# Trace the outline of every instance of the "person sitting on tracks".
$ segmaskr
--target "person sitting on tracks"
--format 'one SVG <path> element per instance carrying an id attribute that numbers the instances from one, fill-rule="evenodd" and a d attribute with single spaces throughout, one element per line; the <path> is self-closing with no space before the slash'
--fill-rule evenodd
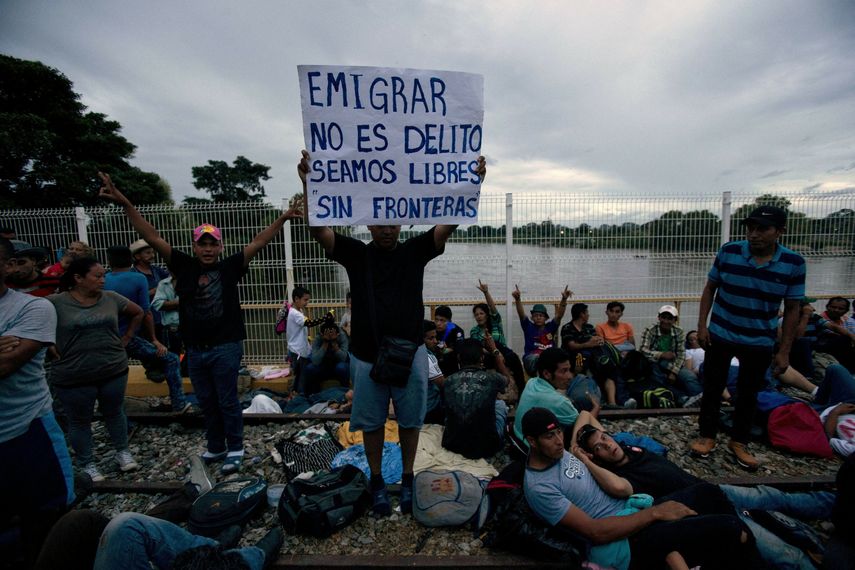
<path id="1" fill-rule="evenodd" d="M 452 311 L 450 307 L 442 305 L 436 308 L 434 319 L 436 324 L 438 357 L 441 369 L 446 376 L 450 375 L 459 369 L 458 361 L 455 352 L 456 344 L 466 337 L 462 328 L 452 322 Z"/>
<path id="2" fill-rule="evenodd" d="M 570 356 L 574 373 L 591 374 L 605 394 L 606 406 L 614 408 L 621 406 L 632 408 L 637 406 L 636 401 L 630 397 L 624 388 L 620 373 L 620 355 L 616 348 L 597 333 L 593 325 L 589 323 L 589 314 L 588 305 L 576 302 L 571 308 L 571 321 L 561 328 L 561 346 Z"/>
<path id="3" fill-rule="evenodd" d="M 173 248 L 116 187 L 107 174 L 99 173 L 103 185 L 98 196 L 122 207 L 131 224 L 146 242 L 154 248 L 177 278 L 181 336 L 186 345 L 190 378 L 205 417 L 207 448 L 201 457 L 208 462 L 224 461 L 221 471 L 225 474 L 234 473 L 240 469 L 244 453 L 242 409 L 237 394 L 237 383 L 243 352 L 241 344 L 246 334 L 238 287 L 255 255 L 281 232 L 285 221 L 301 217 L 299 210 L 292 207 L 279 216 L 242 249 L 222 260 L 223 245 L 221 229 L 209 224 L 198 225 L 192 232 L 194 257 Z"/>
<path id="4" fill-rule="evenodd" d="M 663 305 L 658 312 L 657 323 L 645 329 L 639 349 L 651 364 L 651 380 L 656 384 L 672 391 L 678 405 L 682 406 L 703 392 L 703 387 L 694 372 L 682 366 L 685 360 L 685 338 L 682 329 L 674 323 L 678 315 L 678 310 L 673 305 Z"/>
<path id="5" fill-rule="evenodd" d="M 445 421 L 445 413 L 442 398 L 442 391 L 445 381 L 445 377 L 440 368 L 437 353 L 436 325 L 434 321 L 425 319 L 423 342 L 428 354 L 428 378 L 425 423 L 442 425 Z"/>
<path id="6" fill-rule="evenodd" d="M 574 429 L 579 447 L 598 465 L 621 477 L 629 493 L 644 493 L 658 498 L 703 482 L 703 480 L 685 471 L 664 457 L 639 447 L 626 445 L 616 442 L 596 419 L 586 412 L 581 412 Z M 809 558 L 803 551 L 787 543 L 752 520 L 746 511 L 755 509 L 778 511 L 788 515 L 809 520 L 829 520 L 835 498 L 833 493 L 822 491 L 799 493 L 786 493 L 769 486 L 738 486 L 722 484 L 718 487 L 735 508 L 737 514 L 753 533 L 760 555 L 770 568 L 813 568 Z"/>
<path id="7" fill-rule="evenodd" d="M 474 339 L 463 339 L 456 344 L 456 354 L 461 368 L 445 380 L 443 387 L 445 414 L 445 428 L 442 439 L 442 447 L 471 459 L 487 458 L 493 455 L 503 447 L 508 408 L 504 401 L 497 399 L 498 394 L 506 391 L 511 376 L 505 365 L 501 354 L 493 344 L 498 372 L 483 369 L 484 355 L 481 342 Z"/>
<path id="8" fill-rule="evenodd" d="M 565 312 L 568 298 L 572 297 L 572 293 L 566 285 L 562 292 L 560 301 L 554 319 L 550 320 L 546 307 L 540 303 L 533 305 L 530 318 L 525 315 L 519 287 L 516 285 L 512 294 L 517 312 L 524 335 L 525 341 L 523 361 L 526 373 L 530 376 L 535 376 L 537 372 L 537 360 L 541 353 L 548 348 L 555 346 L 556 335 Z"/>
<path id="9" fill-rule="evenodd" d="M 794 340 L 790 352 L 791 367 L 795 367 L 799 372 L 808 378 L 821 382 L 829 365 L 846 362 L 848 350 L 852 350 L 851 342 L 855 335 L 844 326 L 842 317 L 848 309 L 848 301 L 840 297 L 829 299 L 826 312 L 819 314 L 812 305 L 817 299 L 806 297 L 799 302 L 800 312 Z M 779 336 L 781 331 L 779 326 Z"/>
<path id="10" fill-rule="evenodd" d="M 612 344 L 615 348 L 623 354 L 636 349 L 636 342 L 634 334 L 634 330 L 631 324 L 620 320 L 624 314 L 625 306 L 621 301 L 612 301 L 607 304 L 605 312 L 608 320 L 595 326 L 596 337 L 597 336 Z"/>
<path id="11" fill-rule="evenodd" d="M 313 341 L 310 362 L 303 368 L 302 375 L 307 396 L 318 391 L 323 380 L 334 379 L 338 381 L 340 385 L 347 386 L 349 377 L 349 360 L 348 356 L 349 344 L 348 337 L 340 329 L 333 319 L 322 321 L 319 328 L 319 333 Z"/>
<path id="12" fill-rule="evenodd" d="M 569 434 L 579 414 L 572 401 L 565 394 L 574 376 L 571 366 L 570 358 L 564 350 L 554 347 L 544 350 L 537 362 L 538 369 L 537 376 L 530 379 L 521 395 L 516 411 L 514 423 L 514 434 L 524 445 L 526 441 L 523 432 L 522 418 L 528 410 L 537 407 L 546 408 L 557 417 L 559 423 Z"/>
<path id="13" fill-rule="evenodd" d="M 128 357 L 141 361 L 146 368 L 158 368 L 164 371 L 170 395 L 172 410 L 178 413 L 184 413 L 192 410 L 192 406 L 185 396 L 183 389 L 183 381 L 180 371 L 180 358 L 167 350 L 157 337 L 150 308 L 148 292 L 148 282 L 143 274 L 132 271 L 132 252 L 127 246 L 110 246 L 107 251 L 108 262 L 112 270 L 105 276 L 104 290 L 115 292 L 138 305 L 145 312 L 140 332 L 148 338 L 142 338 L 139 334 L 135 334 L 125 347 Z M 124 335 L 129 325 L 128 317 L 119 317 L 119 334 Z"/>
<path id="14" fill-rule="evenodd" d="M 486 302 L 474 304 L 472 311 L 475 324 L 470 330 L 469 337 L 484 342 L 486 335 L 491 336 L 496 346 L 501 352 L 505 360 L 505 364 L 510 371 L 517 390 L 517 394 L 521 393 L 525 385 L 525 373 L 523 369 L 522 362 L 517 354 L 507 346 L 507 341 L 505 337 L 500 313 L 497 309 L 496 304 L 491 294 L 487 283 L 483 283 L 479 279 L 477 288 L 483 293 Z M 493 368 L 491 358 L 484 361 L 487 368 Z"/>
<path id="15" fill-rule="evenodd" d="M 522 429 L 531 450 L 526 463 L 524 482 L 525 497 L 532 510 L 549 525 L 562 527 L 582 537 L 591 544 L 589 560 L 602 566 L 626 569 L 631 564 L 637 568 L 659 568 L 665 563 L 672 568 L 686 568 L 699 564 L 720 567 L 728 559 L 734 568 L 751 567 L 745 557 L 740 558 L 742 547 L 751 547 L 750 534 L 735 515 L 732 507 L 714 485 L 700 484 L 654 500 L 648 495 L 632 495 L 628 484 L 615 474 L 597 465 L 574 444 L 572 453 L 565 450 L 564 431 L 554 414 L 545 408 L 536 407 L 527 411 L 522 419 Z"/>

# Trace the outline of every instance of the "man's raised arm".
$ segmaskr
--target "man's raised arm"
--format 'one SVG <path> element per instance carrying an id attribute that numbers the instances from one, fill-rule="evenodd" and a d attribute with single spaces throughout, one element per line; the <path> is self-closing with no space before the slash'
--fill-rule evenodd
<path id="1" fill-rule="evenodd" d="M 133 227 L 152 248 L 168 263 L 171 257 L 172 246 L 163 239 L 158 232 L 139 212 L 126 196 L 117 189 L 108 174 L 100 172 L 98 174 L 103 184 L 99 192 L 99 197 L 122 207 Z"/>
<path id="2" fill-rule="evenodd" d="M 303 193 L 303 208 L 310 235 L 319 243 L 328 254 L 333 251 L 335 243 L 335 234 L 331 228 L 327 226 L 309 226 L 308 207 L 307 178 L 309 171 L 309 162 L 310 156 L 307 150 L 301 150 L 301 159 L 297 166 L 298 175 L 302 183 Z"/>
<path id="3" fill-rule="evenodd" d="M 435 247 L 437 251 L 443 250 L 447 241 L 457 228 L 457 225 L 436 225 L 434 231 L 434 235 Z M 480 178 L 482 184 L 486 174 L 486 161 L 484 156 L 479 156 L 476 172 Z"/>

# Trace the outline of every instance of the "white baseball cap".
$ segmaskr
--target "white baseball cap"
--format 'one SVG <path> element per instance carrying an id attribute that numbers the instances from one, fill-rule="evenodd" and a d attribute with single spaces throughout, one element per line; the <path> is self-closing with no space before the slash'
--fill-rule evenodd
<path id="1" fill-rule="evenodd" d="M 659 308 L 658 314 L 668 313 L 676 317 L 679 315 L 677 308 L 671 305 L 664 305 Z"/>

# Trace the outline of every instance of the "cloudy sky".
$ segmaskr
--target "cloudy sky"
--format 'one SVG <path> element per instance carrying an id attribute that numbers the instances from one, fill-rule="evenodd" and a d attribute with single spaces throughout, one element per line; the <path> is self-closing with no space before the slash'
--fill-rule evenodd
<path id="1" fill-rule="evenodd" d="M 296 66 L 300 64 L 361 65 L 469 71 L 485 75 L 485 152 L 491 168 L 484 192 L 678 193 L 697 196 L 724 191 L 830 193 L 855 187 L 855 1 L 806 0 L 625 2 L 397 1 L 243 1 L 3 0 L 0 4 L 0 52 L 49 64 L 69 76 L 86 106 L 122 123 L 124 135 L 138 146 L 134 164 L 168 179 L 176 199 L 199 194 L 192 186 L 191 167 L 213 159 L 231 161 L 238 155 L 272 166 L 266 192 L 275 201 L 298 190 L 294 166 L 303 143 Z"/>

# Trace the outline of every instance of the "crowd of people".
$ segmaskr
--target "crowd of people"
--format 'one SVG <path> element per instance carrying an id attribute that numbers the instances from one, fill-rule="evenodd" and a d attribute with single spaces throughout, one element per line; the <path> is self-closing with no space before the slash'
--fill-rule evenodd
<path id="1" fill-rule="evenodd" d="M 586 303 L 571 304 L 569 323 L 561 324 L 573 292 L 565 285 L 553 310 L 538 302 L 526 313 L 519 286 L 511 293 L 525 343 L 521 356 L 508 346 L 502 319 L 487 283 L 476 282 L 485 301 L 471 308 L 475 324 L 467 334 L 454 320 L 450 306 L 436 307 L 432 320 L 425 320 L 422 294 L 425 265 L 441 254 L 456 226 L 440 225 L 400 243 L 400 225 L 368 226 L 372 240 L 367 244 L 320 225 L 308 229 L 330 259 L 345 267 L 350 283 L 346 310 L 338 323 L 332 311 L 317 319 L 307 317 L 311 291 L 297 286 L 279 314 L 297 394 L 312 395 L 329 379 L 354 389 L 349 429 L 363 433 L 374 516 L 389 516 L 393 507 L 381 472 L 386 420 L 393 405 L 403 466 L 399 505 L 405 515 L 413 510 L 413 465 L 423 424 L 443 424 L 442 447 L 470 459 L 491 458 L 509 443 L 525 456 L 525 492 L 529 505 L 547 524 L 566 527 L 591 543 L 590 561 L 610 567 L 724 567 L 731 558 L 749 562 L 755 550 L 766 563 L 802 559 L 766 535 L 742 514 L 745 509 L 785 510 L 809 518 L 829 518 L 835 498 L 830 492 L 791 496 L 765 488 L 748 490 L 705 483 L 645 449 L 616 443 L 597 420 L 601 409 L 700 405 L 699 435 L 686 449 L 695 459 L 707 458 L 717 447 L 721 403 L 733 404 L 733 425 L 727 447 L 736 464 L 752 472 L 761 465 L 748 446 L 759 394 L 771 381 L 797 386 L 813 402 L 835 450 L 845 457 L 855 449 L 855 323 L 848 299 L 833 297 L 819 315 L 805 294 L 805 259 L 778 242 L 787 225 L 785 211 L 762 205 L 745 218 L 746 239 L 725 244 L 716 256 L 702 294 L 697 329 L 684 333 L 676 306 L 664 304 L 640 335 L 624 320 L 625 304 L 617 300 L 606 304 L 605 321 L 593 326 Z M 73 241 L 53 266 L 47 250 L 27 244 L 4 228 L 0 242 L 0 450 L 5 458 L 0 481 L 16 491 L 2 511 L 18 517 L 31 560 L 50 526 L 75 499 L 69 442 L 77 467 L 93 481 L 104 480 L 93 457 L 92 424 L 96 401 L 121 472 L 139 467 L 130 452 L 124 405 L 130 356 L 168 383 L 173 413 L 196 412 L 183 391 L 182 366 L 186 366 L 205 425 L 204 463 L 219 464 L 222 476 L 240 472 L 244 455 L 242 410 L 236 389 L 246 331 L 237 288 L 254 256 L 281 230 L 285 221 L 306 216 L 297 202 L 237 253 L 223 258 L 223 231 L 207 223 L 192 229 L 192 255 L 171 247 L 104 173 L 101 197 L 121 207 L 141 240 L 107 248 L 108 272 L 86 244 Z M 187 548 L 210 545 L 140 518 L 126 517 L 120 520 L 140 533 L 156 532 L 179 536 Z M 271 545 L 248 554 L 252 568 L 269 562 Z M 305 191 L 310 156 L 304 151 L 297 169 Z M 477 170 L 482 181 L 487 171 L 482 157 Z M 115 522 L 108 535 L 122 535 Z M 153 263 L 157 253 L 168 269 Z"/>

